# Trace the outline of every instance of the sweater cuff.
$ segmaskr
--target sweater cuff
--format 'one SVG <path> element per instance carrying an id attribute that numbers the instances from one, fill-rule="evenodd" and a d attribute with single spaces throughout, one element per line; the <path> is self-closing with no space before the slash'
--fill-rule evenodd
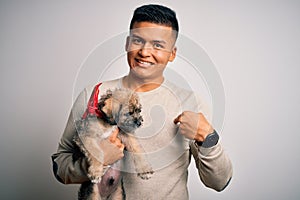
<path id="1" fill-rule="evenodd" d="M 200 155 L 205 156 L 210 154 L 220 148 L 220 141 L 217 141 L 219 142 L 215 145 L 211 147 L 207 148 L 200 146 L 195 142 L 194 141 L 194 145 L 197 149 Z"/>

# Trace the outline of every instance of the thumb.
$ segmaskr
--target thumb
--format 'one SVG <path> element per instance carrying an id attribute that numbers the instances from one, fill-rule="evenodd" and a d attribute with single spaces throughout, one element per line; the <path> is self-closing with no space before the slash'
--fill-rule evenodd
<path id="1" fill-rule="evenodd" d="M 119 128 L 116 128 L 112 133 L 109 138 L 110 142 L 114 143 L 115 142 L 119 132 Z"/>
<path id="2" fill-rule="evenodd" d="M 175 118 L 173 122 L 175 123 L 173 124 L 176 124 L 180 122 L 181 122 L 181 118 L 182 114 L 179 115 Z"/>

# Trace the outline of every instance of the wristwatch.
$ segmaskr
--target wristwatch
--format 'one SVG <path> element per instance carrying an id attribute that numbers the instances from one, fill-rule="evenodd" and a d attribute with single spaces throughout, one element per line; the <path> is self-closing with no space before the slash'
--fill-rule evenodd
<path id="1" fill-rule="evenodd" d="M 209 148 L 214 146 L 218 143 L 219 137 L 218 133 L 217 133 L 215 129 L 212 134 L 211 132 L 208 136 L 207 134 L 207 136 L 203 142 L 195 141 L 195 142 L 197 146 L 201 146 L 205 148 Z"/>

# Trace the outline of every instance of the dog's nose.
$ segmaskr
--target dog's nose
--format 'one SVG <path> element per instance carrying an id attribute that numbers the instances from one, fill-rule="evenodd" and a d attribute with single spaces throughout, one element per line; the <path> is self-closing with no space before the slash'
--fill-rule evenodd
<path id="1" fill-rule="evenodd" d="M 136 120 L 135 122 L 138 127 L 142 125 L 140 124 L 142 124 L 140 120 Z"/>

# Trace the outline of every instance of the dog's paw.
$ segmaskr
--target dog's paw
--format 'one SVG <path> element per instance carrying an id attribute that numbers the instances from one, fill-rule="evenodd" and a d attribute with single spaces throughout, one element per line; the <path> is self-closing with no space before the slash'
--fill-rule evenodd
<path id="1" fill-rule="evenodd" d="M 101 179 L 94 179 L 90 181 L 94 184 L 97 184 L 101 182 Z"/>
<path id="2" fill-rule="evenodd" d="M 144 172 L 136 174 L 141 178 L 145 180 L 147 180 L 151 178 L 153 173 L 155 172 L 152 171 L 148 171 L 150 172 Z"/>
<path id="3" fill-rule="evenodd" d="M 92 178 L 93 177 L 90 178 L 92 183 L 96 184 L 101 182 L 101 177 L 94 177 Z"/>
<path id="4" fill-rule="evenodd" d="M 103 175 L 103 167 L 101 163 L 99 163 L 93 159 L 90 160 L 90 165 L 88 169 L 88 174 L 87 172 L 88 177 L 91 181 L 93 183 L 100 183 L 102 175 Z"/>
<path id="5" fill-rule="evenodd" d="M 93 183 L 100 183 L 101 179 L 101 176 L 96 175 L 94 174 L 90 174 L 89 172 L 88 177 L 91 181 Z"/>

